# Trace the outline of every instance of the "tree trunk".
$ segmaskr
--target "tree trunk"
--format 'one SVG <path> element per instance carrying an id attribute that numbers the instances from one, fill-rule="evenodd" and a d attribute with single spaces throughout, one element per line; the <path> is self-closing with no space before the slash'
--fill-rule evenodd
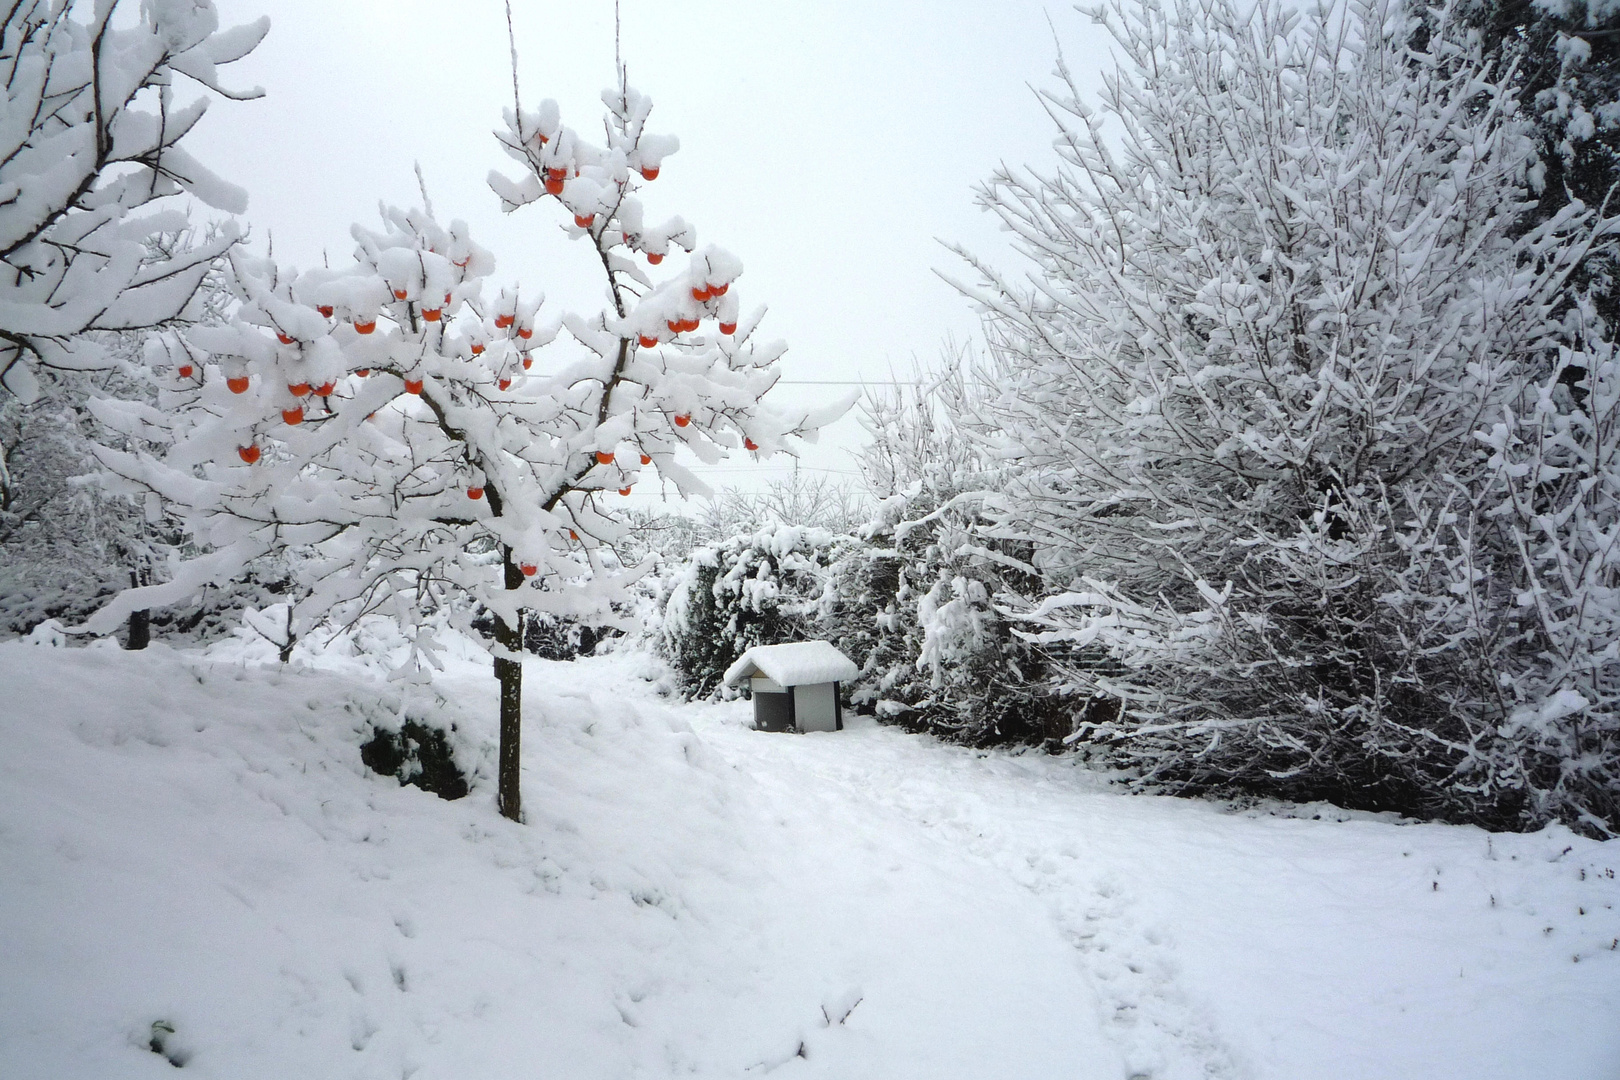
<path id="1" fill-rule="evenodd" d="M 505 658 L 519 656 L 522 648 L 521 618 L 512 626 L 497 613 L 495 620 L 496 644 L 503 654 L 494 660 L 494 672 L 500 687 L 500 728 L 498 774 L 498 811 L 513 821 L 521 821 L 520 762 L 522 669 L 519 660 Z M 523 574 L 513 560 L 510 547 L 503 549 L 504 583 L 506 590 L 516 590 L 524 584 Z"/>
<path id="2" fill-rule="evenodd" d="M 150 613 L 149 608 L 130 612 L 125 650 L 145 650 L 150 642 Z M 145 579 L 150 576 L 143 571 L 138 572 L 133 569 L 130 573 L 131 587 L 149 584 Z"/>
<path id="3" fill-rule="evenodd" d="M 125 648 L 129 650 L 144 650 L 150 644 L 150 611 L 146 609 L 130 612 L 128 620 L 127 642 Z"/>

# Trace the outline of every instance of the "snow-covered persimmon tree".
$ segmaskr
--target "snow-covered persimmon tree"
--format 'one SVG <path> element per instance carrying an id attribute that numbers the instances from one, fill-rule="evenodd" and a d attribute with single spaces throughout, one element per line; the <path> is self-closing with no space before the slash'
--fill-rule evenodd
<path id="1" fill-rule="evenodd" d="M 675 141 L 642 132 L 651 102 L 624 86 L 608 94 L 608 144 L 594 147 L 560 122 L 555 104 L 511 116 L 502 142 L 530 167 L 522 182 L 494 181 L 509 207 L 543 198 L 578 242 L 593 246 L 614 305 L 592 317 L 549 315 L 541 292 L 526 286 L 485 292 L 494 261 L 459 222 L 444 227 L 427 211 L 384 210 L 381 230 L 354 228 L 355 260 L 347 267 L 295 272 L 235 251 L 231 260 L 241 305 L 229 327 L 200 327 L 154 339 L 148 363 L 168 384 L 161 407 L 104 402 L 99 413 L 109 426 L 167 448 L 161 457 L 106 451 L 102 460 L 133 489 L 158 494 L 208 553 L 174 569 L 172 582 L 126 593 L 86 625 L 107 630 L 129 610 L 173 601 L 208 581 L 229 580 L 268 552 L 297 550 L 289 635 L 317 623 L 386 612 L 412 632 L 421 661 L 434 659 L 430 611 L 481 608 L 495 617 L 494 667 L 500 686 L 499 808 L 509 818 L 520 816 L 521 611 L 585 615 L 602 612 L 636 576 L 611 553 L 626 527 L 616 502 L 656 474 L 685 492 L 702 487 L 677 458 L 681 450 L 712 461 L 730 450 L 769 453 L 815 428 L 817 417 L 780 414 L 762 405 L 785 347 L 755 342 L 760 313 L 738 315 L 739 260 L 715 247 L 696 252 L 693 229 L 679 220 L 649 228 L 633 192 L 653 177 Z M 633 248 L 655 263 L 681 252 L 656 284 L 631 260 Z M 555 340 L 563 326 L 582 349 Z"/>
<path id="2" fill-rule="evenodd" d="M 149 241 L 187 225 L 173 197 L 184 193 L 232 214 L 245 210 L 245 194 L 211 174 L 179 145 L 203 115 L 208 101 L 175 102 L 180 75 L 225 97 L 255 97 L 261 92 L 232 93 L 218 83 L 217 68 L 249 54 L 268 30 L 268 19 L 222 31 L 210 0 L 143 0 L 137 19 L 119 23 L 119 0 L 99 0 L 94 5 L 48 0 L 19 0 L 8 5 L 0 37 L 0 302 L 0 385 L 26 403 L 37 395 L 36 363 L 75 370 L 106 365 L 108 354 L 89 331 L 145 329 L 185 319 L 209 269 L 236 241 L 235 230 L 221 230 L 195 247 L 167 250 Z"/>
<path id="3" fill-rule="evenodd" d="M 1123 58 L 1095 113 L 1072 85 L 1047 97 L 1062 163 L 1048 175 L 1000 173 L 983 193 L 1035 264 L 1029 286 L 983 271 L 999 366 L 983 427 L 1022 468 L 998 527 L 1033 541 L 1049 594 L 1032 614 L 1082 702 L 1099 690 L 1121 704 L 1075 734 L 1106 746 L 1149 781 L 1189 790 L 1237 787 L 1503 824 L 1615 820 L 1620 664 L 1614 657 L 1616 557 L 1597 540 L 1617 532 L 1611 424 L 1584 411 L 1615 404 L 1589 377 L 1571 392 L 1558 375 L 1597 362 L 1560 322 L 1569 274 L 1605 230 L 1578 201 L 1526 232 L 1521 224 L 1543 174 L 1508 72 L 1491 71 L 1451 10 L 1360 0 L 1303 13 L 1281 0 L 1122 0 L 1101 13 Z M 1579 640 L 1584 658 L 1552 662 Z"/>

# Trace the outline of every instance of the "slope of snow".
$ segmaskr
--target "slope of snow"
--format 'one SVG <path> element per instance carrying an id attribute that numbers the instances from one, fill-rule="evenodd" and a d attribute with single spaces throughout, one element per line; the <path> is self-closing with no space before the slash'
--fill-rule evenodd
<path id="1" fill-rule="evenodd" d="M 155 1032 L 185 1075 L 226 1078 L 706 1077 L 973 1078 L 1590 1078 L 1620 1076 L 1619 843 L 1597 844 L 1557 830 L 1518 837 L 1323 812 L 1323 820 L 1225 812 L 1210 804 L 1114 795 L 1066 759 L 966 751 L 848 717 L 848 731 L 799 737 L 751 732 L 747 704 L 671 707 L 637 679 L 638 657 L 528 666 L 523 826 L 496 816 L 490 774 L 494 687 L 483 666 L 458 660 L 406 709 L 456 723 L 460 753 L 482 771 L 471 796 L 454 804 L 367 772 L 358 757 L 369 717 L 398 709 L 401 690 L 336 657 L 311 671 L 152 649 L 144 654 L 0 646 L 0 1068 L 7 1080 L 175 1076 L 170 1061 L 147 1048 Z"/>

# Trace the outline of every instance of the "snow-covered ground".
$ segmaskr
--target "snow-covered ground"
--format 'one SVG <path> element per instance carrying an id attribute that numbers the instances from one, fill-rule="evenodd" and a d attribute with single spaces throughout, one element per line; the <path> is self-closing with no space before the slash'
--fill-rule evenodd
<path id="1" fill-rule="evenodd" d="M 370 717 L 398 708 L 401 690 L 336 657 L 301 671 L 154 648 L 143 654 L 0 644 L 0 1077 L 18 1080 L 175 1076 L 293 1078 L 827 1077 L 832 1078 L 1359 1078 L 1616 1080 L 1620 1068 L 1620 842 L 1599 844 L 1558 829 L 1518 836 L 1336 813 L 1233 812 L 1202 802 L 1120 796 L 1065 758 L 967 751 L 852 718 L 844 733 L 772 736 L 747 730 L 748 704 L 678 706 L 656 696 L 636 655 L 528 667 L 523 826 L 498 818 L 489 781 L 495 689 L 483 666 L 458 660 L 406 710 L 444 715 L 485 776 L 467 799 L 451 803 L 368 772 L 357 751 Z"/>

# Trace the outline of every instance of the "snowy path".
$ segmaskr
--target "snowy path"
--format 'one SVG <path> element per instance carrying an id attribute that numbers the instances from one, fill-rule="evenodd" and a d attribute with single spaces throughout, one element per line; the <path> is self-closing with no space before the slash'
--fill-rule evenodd
<path id="1" fill-rule="evenodd" d="M 769 739 L 741 728 L 738 707 L 711 707 L 695 726 L 701 736 L 788 799 L 818 788 L 853 821 L 899 817 L 965 859 L 993 866 L 1039 901 L 1101 1000 L 1105 1027 L 1128 1061 L 1126 1076 L 1328 1078 L 1620 1077 L 1620 965 L 1615 950 L 1618 844 L 1586 845 L 1560 830 L 1533 836 L 1501 836 L 1442 826 L 1405 826 L 1329 811 L 1330 821 L 1232 814 L 1198 801 L 1123 798 L 1102 789 L 1065 759 L 965 752 L 853 718 L 846 733 Z"/>
<path id="2" fill-rule="evenodd" d="M 1053 781 L 1036 768 L 973 769 L 961 749 L 933 755 L 930 743 L 887 730 L 864 718 L 851 717 L 843 735 L 767 739 L 738 727 L 740 708 L 711 708 L 709 723 L 699 722 L 698 731 L 733 761 L 752 772 L 780 805 L 811 803 L 813 821 L 860 838 L 869 855 L 898 840 L 908 861 L 923 857 L 936 866 L 995 867 L 1003 882 L 961 897 L 964 924 L 981 929 L 1018 921 L 1023 935 L 1069 960 L 1097 997 L 1069 1020 L 1090 1025 L 1101 1018 L 1126 1058 L 1121 1076 L 1171 1079 L 1246 1075 L 1215 1033 L 1207 1015 L 1178 992 L 1161 935 L 1134 924 L 1130 884 L 1081 853 L 1096 822 L 1087 820 L 1084 806 L 1066 796 L 1075 776 Z M 1028 983 L 1021 994 L 1048 996 Z M 1042 913 L 1038 923 L 1028 919 L 1032 905 Z M 1024 895 L 1008 897 L 1008 882 Z"/>
<path id="3" fill-rule="evenodd" d="M 968 752 L 853 719 L 847 732 L 799 737 L 747 731 L 748 705 L 677 706 L 654 697 L 631 657 L 528 667 L 524 826 L 494 816 L 487 783 L 453 804 L 372 775 L 358 762 L 357 741 L 389 690 L 355 670 L 288 672 L 155 650 L 145 655 L 0 646 L 0 1077 L 16 1080 L 175 1076 L 270 1078 L 743 1077 L 1233 1080 L 1613 1080 L 1620 1075 L 1620 843 L 1594 844 L 1563 832 L 1489 837 L 1480 830 L 1226 813 L 1203 803 L 1118 796 L 1061 758 Z M 456 665 L 415 708 L 455 721 L 487 775 L 493 687 L 481 666 Z"/>

